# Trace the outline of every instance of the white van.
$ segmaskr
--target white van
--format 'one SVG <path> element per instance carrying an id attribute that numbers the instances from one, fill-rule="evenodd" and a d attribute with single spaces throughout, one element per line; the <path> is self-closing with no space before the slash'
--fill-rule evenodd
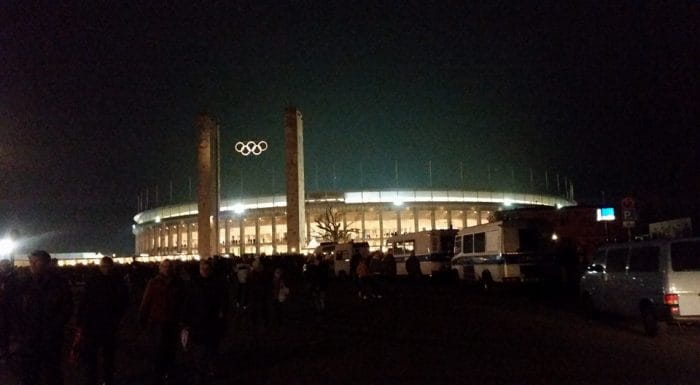
<path id="1" fill-rule="evenodd" d="M 480 283 L 484 289 L 489 289 L 495 283 L 520 284 L 526 282 L 540 282 L 543 278 L 543 269 L 547 264 L 551 264 L 551 235 L 537 223 L 528 221 L 500 221 L 482 225 L 464 228 L 455 236 L 454 251 L 451 266 L 454 275 L 461 280 Z"/>
<path id="2" fill-rule="evenodd" d="M 436 276 L 440 274 L 445 274 L 449 272 L 449 263 L 453 251 L 454 237 L 458 230 L 444 229 L 442 230 L 430 230 L 391 236 L 386 242 L 387 252 L 394 256 L 396 263 L 396 271 L 397 275 L 407 275 L 406 266 L 406 260 L 413 254 L 417 257 L 420 263 L 421 274 L 428 276 Z"/>
<path id="3" fill-rule="evenodd" d="M 325 259 L 332 260 L 335 276 L 344 277 L 350 276 L 350 263 L 352 255 L 357 254 L 364 258 L 369 255 L 369 246 L 368 242 L 357 242 L 351 241 L 346 243 L 326 242 L 320 244 L 314 251 L 314 255 L 323 255 Z"/>
<path id="4" fill-rule="evenodd" d="M 582 303 L 591 314 L 601 311 L 632 317 L 641 317 L 645 331 L 648 335 L 656 335 L 659 330 L 659 321 L 678 322 L 700 322 L 700 237 L 674 240 L 663 240 L 606 245 L 596 252 L 592 264 L 588 266 L 581 279 L 580 288 Z"/>

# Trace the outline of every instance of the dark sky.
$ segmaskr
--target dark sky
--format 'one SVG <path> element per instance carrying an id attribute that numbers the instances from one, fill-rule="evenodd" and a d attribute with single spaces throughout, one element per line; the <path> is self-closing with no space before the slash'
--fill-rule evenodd
<path id="1" fill-rule="evenodd" d="M 0 13 L 0 233 L 18 227 L 34 246 L 56 251 L 90 250 L 132 252 L 131 226 L 138 195 L 149 189 L 151 204 L 158 184 L 160 205 L 170 200 L 169 183 L 174 183 L 174 202 L 188 199 L 188 178 L 194 179 L 194 116 L 207 110 L 221 122 L 223 188 L 226 196 L 282 192 L 282 118 L 285 105 L 295 104 L 304 112 L 308 190 L 387 188 L 395 186 L 394 162 L 399 161 L 399 185 L 404 189 L 428 185 L 428 161 L 432 161 L 434 188 L 460 188 L 459 162 L 463 162 L 467 187 L 488 188 L 487 169 L 492 168 L 493 188 L 530 189 L 529 170 L 533 169 L 535 189 L 544 189 L 544 172 L 574 181 L 577 201 L 598 204 L 603 189 L 612 203 L 629 194 L 637 198 L 649 218 L 697 213 L 700 189 L 699 150 L 700 2 L 645 1 L 567 5 L 560 1 L 539 1 L 535 7 L 494 1 L 396 2 L 273 2 L 235 2 L 178 8 L 120 3 L 112 7 L 59 5 L 55 2 L 2 1 Z M 243 159 L 232 151 L 236 140 L 265 138 L 271 149 L 258 159 Z"/>

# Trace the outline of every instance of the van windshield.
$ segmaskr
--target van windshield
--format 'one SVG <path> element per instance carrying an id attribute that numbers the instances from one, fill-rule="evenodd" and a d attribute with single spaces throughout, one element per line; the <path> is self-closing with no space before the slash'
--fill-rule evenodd
<path id="1" fill-rule="evenodd" d="M 671 259 L 672 269 L 675 271 L 700 271 L 700 241 L 688 241 L 684 242 L 676 242 L 671 244 Z"/>

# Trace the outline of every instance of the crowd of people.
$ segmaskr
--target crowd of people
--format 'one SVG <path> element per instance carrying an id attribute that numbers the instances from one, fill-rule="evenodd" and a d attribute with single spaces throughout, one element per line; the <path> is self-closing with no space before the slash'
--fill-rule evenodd
<path id="1" fill-rule="evenodd" d="M 215 363 L 232 312 L 248 313 L 253 324 L 273 330 L 283 326 L 287 304 L 293 286 L 308 295 L 316 312 L 322 315 L 326 310 L 328 298 L 327 294 L 333 271 L 332 265 L 321 256 L 306 257 L 298 255 L 268 257 L 230 258 L 215 257 L 197 262 L 188 262 L 164 260 L 158 264 L 133 262 L 127 265 L 116 265 L 110 257 L 103 257 L 98 267 L 81 265 L 60 268 L 46 251 L 35 251 L 29 255 L 30 268 L 16 268 L 7 260 L 0 261 L 0 365 L 5 368 L 12 367 L 23 384 L 63 384 L 62 365 L 73 364 L 85 384 L 113 384 L 119 333 L 128 312 L 132 309 L 139 329 L 147 336 L 150 350 L 146 356 L 150 365 L 150 380 L 155 384 L 167 384 L 175 368 L 177 351 L 184 352 L 193 370 L 191 383 L 202 384 L 211 383 L 215 373 Z M 382 298 L 383 292 L 376 276 L 395 276 L 396 264 L 392 257 L 377 254 L 363 257 L 358 254 L 352 257 L 350 274 L 360 299 Z"/>

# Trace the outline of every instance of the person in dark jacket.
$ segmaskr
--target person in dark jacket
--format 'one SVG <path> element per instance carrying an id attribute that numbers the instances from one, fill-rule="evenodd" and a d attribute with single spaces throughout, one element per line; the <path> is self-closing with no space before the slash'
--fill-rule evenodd
<path id="1" fill-rule="evenodd" d="M 16 312 L 15 308 L 18 282 L 15 270 L 11 260 L 0 260 L 0 361 L 9 356 L 10 352 L 10 336 L 15 326 L 13 320 L 13 316 Z"/>
<path id="2" fill-rule="evenodd" d="M 33 385 L 48 384 L 55 385 L 64 384 L 61 369 L 61 351 L 64 340 L 65 327 L 72 314 L 73 308 L 72 294 L 68 283 L 51 264 L 51 257 L 46 251 L 38 250 L 31 253 L 29 257 L 31 274 L 21 285 L 19 293 L 19 303 L 18 310 L 21 329 L 18 333 L 21 364 L 21 384 Z"/>
<path id="3" fill-rule="evenodd" d="M 349 276 L 351 277 L 357 291 L 359 297 L 362 297 L 361 288 L 361 284 L 359 279 L 357 275 L 357 269 L 362 259 L 362 255 L 356 251 L 351 255 L 349 267 L 350 271 L 349 272 Z"/>
<path id="4" fill-rule="evenodd" d="M 211 259 L 200 261 L 199 270 L 199 276 L 193 280 L 183 309 L 182 318 L 183 331 L 188 337 L 188 350 L 191 351 L 197 377 L 194 384 L 211 384 L 215 370 L 213 365 L 218 353 L 219 341 L 224 337 L 225 329 L 225 319 L 228 307 L 228 290 L 223 280 L 214 274 L 213 264 Z"/>
<path id="5" fill-rule="evenodd" d="M 314 258 L 313 264 L 309 268 L 308 272 L 310 289 L 312 293 L 316 310 L 320 313 L 324 312 L 326 307 L 326 300 L 329 283 L 330 272 L 328 264 L 323 259 L 323 255 L 319 255 Z"/>
<path id="6" fill-rule="evenodd" d="M 176 351 L 179 340 L 179 320 L 184 297 L 183 287 L 179 279 L 175 277 L 171 261 L 165 259 L 159 266 L 159 274 L 148 282 L 144 293 L 139 312 L 139 321 L 142 327 L 147 329 L 152 341 L 152 358 L 154 383 L 167 382 L 168 377 L 174 366 Z"/>
<path id="7" fill-rule="evenodd" d="M 12 261 L 8 260 L 1 260 L 0 263 L 0 361 L 4 360 L 10 356 L 10 337 L 15 329 L 16 325 L 16 317 L 17 293 L 19 281 L 15 270 Z"/>
<path id="8" fill-rule="evenodd" d="M 90 385 L 98 384 L 112 385 L 114 374 L 114 362 L 117 334 L 120 322 L 127 308 L 129 296 L 126 285 L 122 277 L 113 273 L 114 263 L 110 257 L 103 257 L 100 263 L 100 274 L 87 281 L 84 295 L 79 307 L 76 321 L 76 325 L 82 338 L 82 351 L 81 358 L 86 371 L 86 383 Z M 100 351 L 102 355 L 103 377 L 103 382 L 98 382 L 98 358 Z"/>
<path id="9" fill-rule="evenodd" d="M 394 278 L 396 275 L 396 261 L 392 253 L 388 253 L 383 257 L 384 269 L 385 277 L 390 280 Z"/>
<path id="10" fill-rule="evenodd" d="M 272 275 L 269 270 L 269 265 L 265 264 L 261 257 L 257 257 L 253 263 L 253 271 L 249 278 L 250 282 L 250 288 L 252 315 L 252 321 L 258 331 L 260 331 L 269 325 L 269 313 L 271 290 Z"/>
<path id="11" fill-rule="evenodd" d="M 290 291 L 287 285 L 283 268 L 275 268 L 272 281 L 272 295 L 270 299 L 272 309 L 272 315 L 274 318 L 274 326 L 279 329 L 281 327 L 285 325 L 285 316 L 286 304 Z"/>
<path id="12" fill-rule="evenodd" d="M 420 267 L 420 263 L 419 259 L 415 256 L 415 252 L 411 252 L 411 254 L 405 263 L 406 265 L 406 270 L 409 278 L 413 281 L 418 281 L 422 275 Z"/>

